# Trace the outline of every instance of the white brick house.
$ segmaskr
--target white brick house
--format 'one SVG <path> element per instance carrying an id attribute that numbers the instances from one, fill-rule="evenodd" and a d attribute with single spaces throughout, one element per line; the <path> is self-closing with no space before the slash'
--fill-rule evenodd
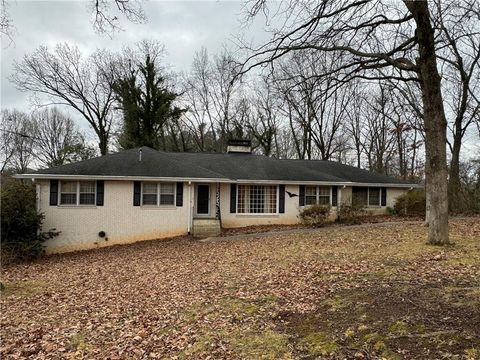
<path id="1" fill-rule="evenodd" d="M 384 213 L 388 207 L 392 207 L 397 197 L 417 185 L 401 182 L 395 179 L 356 168 L 329 161 L 299 160 L 282 160 L 250 154 L 249 144 L 239 143 L 226 154 L 184 153 L 165 153 L 146 147 L 129 150 L 97 158 L 17 176 L 34 180 L 37 188 L 39 210 L 45 214 L 44 229 L 54 228 L 61 232 L 59 236 L 46 242 L 48 252 L 64 252 L 193 233 L 195 236 L 205 230 L 215 233 L 222 227 L 226 228 L 265 224 L 294 224 L 299 222 L 298 214 L 303 207 L 315 203 L 331 205 L 334 213 L 341 203 L 359 202 L 375 213 Z"/>

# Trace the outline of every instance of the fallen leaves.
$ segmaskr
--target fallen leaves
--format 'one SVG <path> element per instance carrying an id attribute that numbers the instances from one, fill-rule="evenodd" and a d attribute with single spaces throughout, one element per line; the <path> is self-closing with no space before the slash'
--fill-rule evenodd
<path id="1" fill-rule="evenodd" d="M 448 283 L 456 284 L 448 293 L 452 301 L 477 301 L 478 274 L 480 270 L 480 220 L 473 218 L 453 221 L 450 232 L 457 245 L 446 249 L 424 245 L 426 229 L 419 224 L 397 224 L 385 226 L 334 227 L 305 232 L 280 234 L 229 241 L 201 242 L 186 238 L 140 243 L 85 252 L 52 256 L 33 263 L 5 268 L 1 277 L 7 287 L 1 298 L 1 356 L 6 359 L 31 357 L 39 359 L 68 358 L 128 359 L 135 358 L 255 358 L 264 355 L 268 358 L 299 357 L 305 350 L 327 355 L 342 350 L 342 343 L 333 344 L 329 336 L 336 332 L 343 338 L 347 332 L 353 339 L 368 320 L 360 318 L 343 329 L 332 327 L 327 341 L 317 330 L 305 340 L 297 342 L 294 334 L 284 331 L 280 315 L 319 313 L 326 318 L 350 311 L 352 305 L 337 297 L 347 291 L 363 291 L 372 287 L 383 293 L 393 294 L 400 285 L 412 289 L 427 289 L 436 283 L 438 289 Z M 441 320 L 439 313 L 438 321 L 453 325 L 458 319 Z M 370 351 L 375 352 L 374 346 L 381 341 L 375 338 Z M 368 359 L 367 351 L 355 351 Z M 411 305 L 406 294 L 403 303 Z M 465 356 L 465 348 L 457 351 Z"/>

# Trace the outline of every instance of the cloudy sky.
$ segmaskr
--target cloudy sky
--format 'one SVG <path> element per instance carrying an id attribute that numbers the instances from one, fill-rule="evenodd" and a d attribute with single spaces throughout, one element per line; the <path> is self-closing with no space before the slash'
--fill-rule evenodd
<path id="1" fill-rule="evenodd" d="M 1 61 L 1 108 L 16 108 L 28 111 L 32 109 L 27 94 L 17 91 L 8 80 L 12 70 L 12 64 L 41 45 L 52 47 L 59 43 L 65 42 L 76 45 L 86 54 L 100 47 L 116 51 L 141 39 L 154 39 L 164 44 L 167 52 L 166 61 L 173 71 L 188 70 L 195 52 L 203 46 L 211 53 L 219 52 L 223 46 L 233 46 L 233 38 L 241 33 L 247 38 L 260 43 L 268 38 L 262 19 L 246 28 L 243 24 L 242 1 L 150 1 L 143 3 L 148 20 L 143 24 L 134 24 L 122 19 L 121 25 L 125 30 L 109 36 L 96 33 L 92 25 L 92 15 L 88 8 L 92 1 L 36 1 L 10 0 L 8 9 L 15 27 L 12 44 L 2 37 Z M 476 132 L 473 128 L 465 137 L 463 155 L 467 157 L 474 156 L 480 151 L 480 143 Z M 78 119 L 79 125 L 88 132 L 87 124 L 70 110 L 70 116 Z"/>
<path id="2" fill-rule="evenodd" d="M 246 28 L 242 24 L 242 2 L 232 1 L 172 1 L 151 1 L 143 3 L 148 20 L 143 24 L 134 24 L 122 19 L 121 24 L 124 30 L 113 34 L 112 38 L 104 34 L 99 34 L 94 31 L 87 1 L 15 1 L 11 0 L 8 9 L 16 29 L 13 39 L 15 43 L 9 44 L 2 36 L 1 87 L 1 97 L 2 107 L 29 109 L 28 95 L 17 91 L 8 79 L 12 69 L 12 63 L 16 60 L 20 60 L 24 54 L 31 52 L 41 45 L 53 47 L 58 43 L 65 42 L 76 45 L 86 54 L 97 48 L 105 48 L 118 51 L 124 45 L 132 44 L 140 39 L 155 39 L 164 44 L 167 51 L 166 62 L 176 71 L 187 70 L 191 63 L 195 52 L 204 46 L 212 53 L 218 52 L 225 44 L 231 46 L 234 36 L 242 32 L 251 38 L 251 34 L 264 34 L 259 23 Z"/>

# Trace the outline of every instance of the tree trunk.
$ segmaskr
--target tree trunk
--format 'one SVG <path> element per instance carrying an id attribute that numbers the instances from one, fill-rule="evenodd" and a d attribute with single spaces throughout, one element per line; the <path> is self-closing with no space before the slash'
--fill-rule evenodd
<path id="1" fill-rule="evenodd" d="M 108 151 L 108 135 L 103 132 L 102 132 L 98 134 L 99 140 L 99 147 L 100 153 L 102 156 L 107 155 Z"/>
<path id="2" fill-rule="evenodd" d="M 449 177 L 448 187 L 449 201 L 449 206 L 451 210 L 456 211 L 461 211 L 463 207 L 463 203 L 460 194 L 461 189 L 460 180 L 460 155 L 462 136 L 462 129 L 457 127 L 456 131 L 454 135 L 454 139 L 452 149 L 452 157 L 450 162 Z"/>
<path id="3" fill-rule="evenodd" d="M 425 167 L 426 177 L 427 219 L 428 225 L 428 244 L 444 245 L 449 243 L 448 228 L 448 203 L 447 180 L 446 141 L 446 133 L 447 125 L 443 105 L 441 90 L 440 78 L 437 67 L 434 40 L 434 31 L 431 24 L 427 1 L 405 1 L 406 5 L 413 16 L 417 25 L 416 34 L 419 46 L 419 55 L 418 62 L 422 94 L 422 100 L 424 108 L 424 123 L 425 131 L 426 163 Z"/>

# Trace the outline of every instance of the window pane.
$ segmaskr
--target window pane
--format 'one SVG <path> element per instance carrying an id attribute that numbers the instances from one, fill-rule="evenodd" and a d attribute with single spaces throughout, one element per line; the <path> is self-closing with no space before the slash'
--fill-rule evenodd
<path id="1" fill-rule="evenodd" d="M 352 205 L 355 206 L 359 206 L 364 207 L 362 206 L 367 206 L 368 202 L 368 188 L 364 187 L 353 187 L 352 190 Z"/>
<path id="2" fill-rule="evenodd" d="M 369 188 L 369 205 L 378 206 L 380 203 L 380 188 Z"/>
<path id="3" fill-rule="evenodd" d="M 306 186 L 305 189 L 305 195 L 308 196 L 316 196 L 316 186 Z"/>
<path id="4" fill-rule="evenodd" d="M 94 181 L 91 181 L 87 182 L 80 182 L 80 193 L 95 193 L 96 184 Z"/>
<path id="5" fill-rule="evenodd" d="M 87 181 L 89 182 L 82 181 L 84 182 L 80 182 L 80 187 L 79 204 L 82 205 L 94 205 L 95 203 L 95 199 L 96 183 L 93 181 Z"/>
<path id="6" fill-rule="evenodd" d="M 248 208 L 249 190 L 248 186 L 242 185 L 238 185 L 238 194 L 237 199 L 238 213 L 246 213 L 246 209 Z"/>
<path id="7" fill-rule="evenodd" d="M 72 205 L 76 205 L 76 193 L 74 194 L 66 194 L 62 193 L 61 196 L 60 202 L 61 204 Z"/>
<path id="8" fill-rule="evenodd" d="M 316 204 L 316 196 L 305 196 L 305 204 L 308 205 L 312 205 Z"/>
<path id="9" fill-rule="evenodd" d="M 155 183 L 143 183 L 143 188 L 142 190 L 144 194 L 156 194 L 157 192 L 157 184 Z"/>
<path id="10" fill-rule="evenodd" d="M 330 196 L 330 187 L 324 186 L 320 186 L 319 189 L 319 195 L 322 196 Z"/>
<path id="11" fill-rule="evenodd" d="M 252 185 L 251 187 L 250 185 L 250 199 L 249 213 L 263 213 L 264 211 L 264 195 L 265 197 L 264 190 L 265 190 L 263 186 Z"/>
<path id="12" fill-rule="evenodd" d="M 155 194 L 143 194 L 142 199 L 142 204 L 145 205 L 157 205 L 157 195 Z"/>
<path id="13" fill-rule="evenodd" d="M 175 192 L 175 184 L 171 183 L 161 183 L 160 186 L 160 193 L 163 194 L 174 194 Z"/>
<path id="14" fill-rule="evenodd" d="M 85 193 L 80 193 L 80 197 L 79 200 L 80 205 L 95 205 L 95 194 Z"/>
<path id="15" fill-rule="evenodd" d="M 142 184 L 142 205 L 157 205 L 157 183 L 145 182 L 143 183 Z"/>
<path id="16" fill-rule="evenodd" d="M 268 186 L 267 188 L 266 195 L 266 199 L 265 212 L 268 213 L 276 213 L 277 195 L 277 187 L 275 186 Z"/>
<path id="17" fill-rule="evenodd" d="M 160 197 L 160 205 L 174 205 L 174 195 L 172 194 L 161 194 Z"/>
<path id="18" fill-rule="evenodd" d="M 62 181 L 60 185 L 61 189 L 60 204 L 69 205 L 76 205 L 77 203 L 77 182 L 75 181 Z"/>
<path id="19" fill-rule="evenodd" d="M 322 205 L 329 205 L 330 203 L 330 198 L 329 196 L 325 196 L 321 195 L 320 197 L 319 195 L 319 204 Z"/>
<path id="20" fill-rule="evenodd" d="M 65 181 L 67 182 L 62 181 L 61 184 L 61 192 L 64 193 L 76 193 L 77 189 L 77 182 L 75 181 Z"/>

